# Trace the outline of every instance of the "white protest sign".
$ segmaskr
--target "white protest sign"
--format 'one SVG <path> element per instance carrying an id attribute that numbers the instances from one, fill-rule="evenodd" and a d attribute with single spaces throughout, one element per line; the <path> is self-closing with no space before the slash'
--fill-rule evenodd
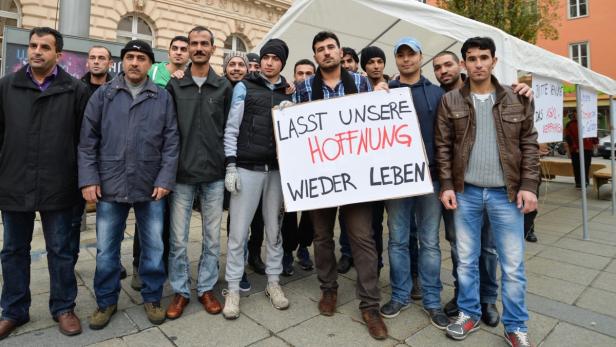
<path id="1" fill-rule="evenodd" d="M 308 210 L 369 201 L 375 201 L 431 193 L 433 189 L 428 163 L 409 88 L 400 88 L 389 91 L 377 91 L 295 105 L 273 112 L 274 129 L 286 212 Z"/>
<path id="2" fill-rule="evenodd" d="M 580 93 L 581 99 L 576 101 L 581 103 L 581 110 L 582 114 L 577 116 L 578 122 L 582 121 L 583 131 L 582 138 L 590 138 L 597 137 L 597 93 L 593 90 L 579 86 L 577 87 L 581 89 Z"/>
<path id="3" fill-rule="evenodd" d="M 563 86 L 561 82 L 557 80 L 533 74 L 532 83 L 534 95 L 535 111 L 534 120 L 538 135 L 538 143 L 562 142 L 563 138 Z"/>

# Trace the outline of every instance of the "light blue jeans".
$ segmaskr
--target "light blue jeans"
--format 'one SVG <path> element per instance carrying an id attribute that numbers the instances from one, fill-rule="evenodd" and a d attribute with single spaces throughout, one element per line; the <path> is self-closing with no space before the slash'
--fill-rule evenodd
<path id="1" fill-rule="evenodd" d="M 464 193 L 456 193 L 458 207 L 454 213 L 454 217 L 459 261 L 457 270 L 459 287 L 458 298 L 458 306 L 460 310 L 475 320 L 479 320 L 481 316 L 479 275 L 478 260 L 481 253 L 481 227 L 486 213 L 491 227 L 494 244 L 501 267 L 502 276 L 501 280 L 503 309 L 502 321 L 508 333 L 518 329 L 523 332 L 527 331 L 526 323 L 528 316 L 525 300 L 527 282 L 525 274 L 524 257 L 525 248 L 524 231 L 524 218 L 515 201 L 509 201 L 505 187 L 491 188 L 483 188 L 465 183 Z"/>
<path id="2" fill-rule="evenodd" d="M 220 232 L 223 213 L 224 179 L 211 182 L 195 184 L 183 184 L 177 183 L 175 190 L 170 196 L 170 245 L 168 271 L 169 281 L 175 294 L 180 294 L 186 298 L 190 298 L 190 265 L 187 250 L 193 202 L 196 195 L 200 198 L 202 219 L 202 234 L 203 238 L 201 254 L 198 267 L 197 292 L 199 296 L 208 291 L 212 290 L 218 279 L 218 258 L 220 254 Z"/>

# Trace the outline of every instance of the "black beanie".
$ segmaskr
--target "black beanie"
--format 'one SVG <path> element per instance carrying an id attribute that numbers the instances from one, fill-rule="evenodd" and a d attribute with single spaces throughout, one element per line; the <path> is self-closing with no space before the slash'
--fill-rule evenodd
<path id="1" fill-rule="evenodd" d="M 150 59 L 153 64 L 155 61 L 155 59 L 153 51 L 151 47 L 147 42 L 140 40 L 130 40 L 121 51 L 121 59 L 123 59 L 126 53 L 131 51 L 135 51 L 143 53 L 147 55 Z"/>
<path id="2" fill-rule="evenodd" d="M 264 44 L 260 51 L 260 60 L 267 54 L 272 54 L 278 57 L 282 62 L 282 69 L 286 65 L 286 61 L 288 57 L 289 51 L 288 47 L 285 42 L 279 39 L 273 38 L 275 39 L 271 39 Z"/>
<path id="3" fill-rule="evenodd" d="M 246 56 L 248 62 L 260 63 L 260 59 L 258 54 L 254 53 L 248 53 Z"/>
<path id="4" fill-rule="evenodd" d="M 386 62 L 386 59 L 384 51 L 378 47 L 374 46 L 368 46 L 370 47 L 366 47 L 361 51 L 360 56 L 360 64 L 362 68 L 362 70 L 366 71 L 366 65 L 370 59 L 375 58 L 377 57 L 382 58 L 384 63 Z"/>

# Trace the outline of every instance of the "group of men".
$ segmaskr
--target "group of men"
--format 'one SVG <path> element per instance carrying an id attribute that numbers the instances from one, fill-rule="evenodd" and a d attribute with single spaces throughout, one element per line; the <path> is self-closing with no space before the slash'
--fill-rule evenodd
<path id="1" fill-rule="evenodd" d="M 315 63 L 305 58 L 294 65 L 294 83 L 289 83 L 281 74 L 290 52 L 286 43 L 278 38 L 265 42 L 257 56 L 234 53 L 225 56 L 223 77 L 217 74 L 209 63 L 216 49 L 213 32 L 199 25 L 184 36 L 176 36 L 170 43 L 169 62 L 154 64 L 154 54 L 148 43 L 133 39 L 121 50 L 122 72 L 112 78 L 108 71 L 112 57 L 108 49 L 97 45 L 89 50 L 88 73 L 81 82 L 68 75 L 57 63 L 62 53 L 62 35 L 52 28 L 34 28 L 30 33 L 27 66 L 0 79 L 0 204 L 4 225 L 4 244 L 0 256 L 4 277 L 1 302 L 0 340 L 29 320 L 30 245 L 36 211 L 40 213 L 47 250 L 51 286 L 50 310 L 62 333 L 72 336 L 81 333 L 81 322 L 74 312 L 77 288 L 74 270 L 79 250 L 79 227 L 84 201 L 96 204 L 97 255 L 94 285 L 97 307 L 88 321 L 91 329 L 103 329 L 117 310 L 122 270 L 120 248 L 130 208 L 136 216 L 133 287 L 140 290 L 148 319 L 155 324 L 180 317 L 191 299 L 190 266 L 187 252 L 193 203 L 198 199 L 202 218 L 202 249 L 197 271 L 196 293 L 205 311 L 232 319 L 240 317 L 240 291 L 250 288 L 245 271 L 249 233 L 256 234 L 253 218 L 261 216 L 266 250 L 264 265 L 253 259 L 268 277 L 265 293 L 274 308 L 285 311 L 290 305 L 278 277 L 293 274 L 293 251 L 303 269 L 315 267 L 321 290 L 318 306 L 321 315 L 334 316 L 337 305 L 337 275 L 354 265 L 357 271 L 357 292 L 362 317 L 372 338 L 384 339 L 389 335 L 383 318 L 393 318 L 409 306 L 410 299 L 421 299 L 432 324 L 454 339 L 463 339 L 478 328 L 481 320 L 492 326 L 498 325 L 496 263 L 501 263 L 504 337 L 511 346 L 530 346 L 526 321 L 524 254 L 524 214 L 535 210 L 539 180 L 537 135 L 533 127 L 533 105 L 527 85 L 503 86 L 491 73 L 497 61 L 493 40 L 480 37 L 468 39 L 462 47 L 462 61 L 454 52 L 440 52 L 432 61 L 439 88 L 421 75 L 422 44 L 412 37 L 404 37 L 393 46 L 398 77 L 390 79 L 383 74 L 386 58 L 381 48 L 370 46 L 358 53 L 342 46 L 335 33 L 320 31 L 311 42 Z M 282 191 L 271 118 L 271 108 L 391 88 L 410 88 L 435 188 L 434 193 L 376 203 L 360 203 L 302 212 L 299 226 L 296 212 L 283 214 Z M 440 298 L 441 253 L 438 234 L 442 217 L 450 245 L 456 289 L 454 298 L 443 308 Z M 230 194 L 224 304 L 213 293 L 219 274 L 220 234 L 226 188 Z M 378 282 L 382 265 L 382 221 L 385 208 L 388 216 L 391 299 L 381 306 Z M 341 226 L 342 257 L 337 267 L 333 234 L 337 215 Z M 167 308 L 161 307 L 162 287 L 167 278 L 175 295 Z M 314 242 L 314 263 L 309 259 L 308 246 Z M 359 63 L 366 75 L 357 73 Z"/>

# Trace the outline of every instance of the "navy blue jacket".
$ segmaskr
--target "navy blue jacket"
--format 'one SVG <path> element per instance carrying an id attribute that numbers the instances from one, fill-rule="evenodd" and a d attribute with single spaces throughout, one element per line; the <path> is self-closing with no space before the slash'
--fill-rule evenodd
<path id="1" fill-rule="evenodd" d="M 155 187 L 161 187 L 172 191 L 175 184 L 179 153 L 179 134 L 173 100 L 167 91 L 157 86 L 148 78 L 143 90 L 133 100 L 124 78 L 124 74 L 121 74 L 98 89 L 89 100 L 82 125 L 78 149 L 79 187 L 91 185 L 101 185 L 102 200 L 107 201 L 130 203 L 154 200 L 151 196 Z"/>
<path id="2" fill-rule="evenodd" d="M 422 75 L 419 81 L 414 84 L 410 85 L 402 83 L 398 80 L 392 80 L 389 84 L 389 88 L 400 88 L 405 87 L 410 88 L 414 105 L 418 118 L 421 132 L 425 147 L 426 153 L 428 158 L 431 176 L 433 180 L 438 179 L 437 172 L 437 167 L 435 159 L 435 140 L 434 131 L 437 117 L 437 113 L 441 98 L 444 94 L 443 89 L 438 86 L 434 85 Z"/>

